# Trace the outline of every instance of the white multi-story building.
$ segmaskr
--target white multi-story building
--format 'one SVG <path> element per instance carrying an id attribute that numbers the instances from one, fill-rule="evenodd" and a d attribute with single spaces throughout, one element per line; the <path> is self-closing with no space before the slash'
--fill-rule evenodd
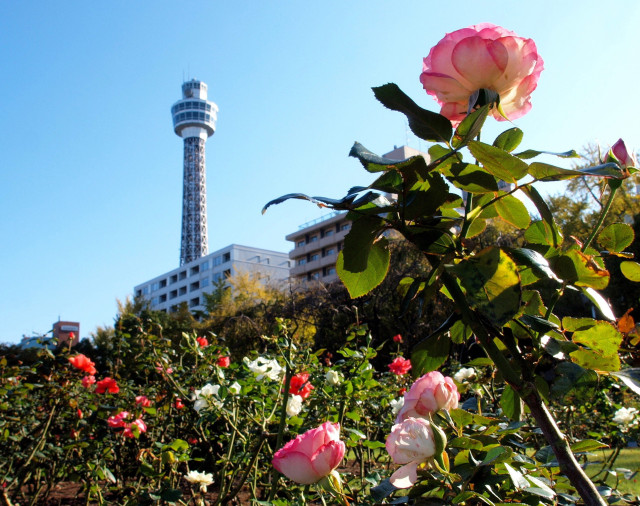
<path id="1" fill-rule="evenodd" d="M 275 283 L 286 280 L 289 276 L 290 260 L 286 253 L 232 244 L 222 249 L 184 264 L 177 268 L 138 285 L 134 289 L 134 295 L 150 302 L 151 309 L 167 312 L 175 312 L 181 303 L 187 303 L 190 310 L 205 310 L 205 293 L 212 293 L 219 281 L 242 272 L 257 274 L 266 283 Z"/>

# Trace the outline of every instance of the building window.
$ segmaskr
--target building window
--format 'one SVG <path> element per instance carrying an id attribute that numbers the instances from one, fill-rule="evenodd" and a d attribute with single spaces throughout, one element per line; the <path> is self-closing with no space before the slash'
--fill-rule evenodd
<path id="1" fill-rule="evenodd" d="M 165 294 L 163 294 L 159 296 L 159 302 L 162 303 L 166 302 L 167 300 L 167 295 Z"/>
<path id="2" fill-rule="evenodd" d="M 190 276 L 191 276 L 195 275 L 199 273 L 200 269 L 198 265 L 191 267 L 190 272 Z"/>
<path id="3" fill-rule="evenodd" d="M 215 273 L 214 273 L 212 277 L 212 281 L 215 283 L 219 282 L 222 278 L 223 277 L 223 273 L 219 272 Z"/>
<path id="4" fill-rule="evenodd" d="M 209 278 L 203 278 L 200 282 L 200 287 L 203 288 L 209 286 Z"/>
<path id="5" fill-rule="evenodd" d="M 303 240 L 301 240 L 297 242 L 297 247 L 301 247 L 305 245 L 305 241 Z"/>
<path id="6" fill-rule="evenodd" d="M 330 236 L 334 234 L 334 230 L 332 229 L 327 229 L 324 233 L 324 235 L 325 237 Z"/>
<path id="7" fill-rule="evenodd" d="M 168 280 L 164 279 L 160 281 L 160 288 L 165 288 L 167 285 L 167 281 Z"/>
<path id="8" fill-rule="evenodd" d="M 311 256 L 310 254 L 309 261 L 311 262 L 319 260 L 320 256 L 319 254 L 312 254 Z"/>
<path id="9" fill-rule="evenodd" d="M 349 223 L 345 223 L 341 225 L 340 230 L 342 231 L 349 230 L 351 228 L 351 224 Z"/>
<path id="10" fill-rule="evenodd" d="M 169 295 L 169 298 L 172 299 L 176 298 L 178 294 L 177 295 L 177 290 L 172 290 Z"/>
<path id="11" fill-rule="evenodd" d="M 185 271 L 183 271 L 179 273 L 179 279 L 181 280 L 186 279 L 187 275 L 187 272 Z"/>
<path id="12" fill-rule="evenodd" d="M 223 276 L 226 278 L 229 278 L 231 275 L 231 271 L 232 270 L 228 269 L 223 272 Z"/>
<path id="13" fill-rule="evenodd" d="M 199 289 L 200 285 L 198 281 L 191 283 L 189 289 L 190 292 L 194 291 Z"/>
<path id="14" fill-rule="evenodd" d="M 159 304 L 159 297 L 153 297 L 151 300 L 151 305 L 154 306 L 158 304 Z"/>
<path id="15" fill-rule="evenodd" d="M 224 263 L 230 261 L 230 252 L 228 252 L 223 254 L 222 261 Z"/>
<path id="16" fill-rule="evenodd" d="M 187 292 L 187 287 L 185 286 L 179 288 L 179 295 L 181 296 L 186 294 Z"/>
<path id="17" fill-rule="evenodd" d="M 329 267 L 325 269 L 327 270 L 326 271 L 325 276 L 335 275 L 336 273 L 336 268 L 334 267 Z"/>
<path id="18" fill-rule="evenodd" d="M 209 269 L 209 263 L 208 261 L 204 261 L 200 266 L 201 271 L 204 271 Z"/>
<path id="19" fill-rule="evenodd" d="M 177 274 L 175 274 L 170 277 L 170 284 L 173 284 L 177 282 L 178 281 L 178 277 Z"/>
<path id="20" fill-rule="evenodd" d="M 324 256 L 328 256 L 335 255 L 335 248 L 331 247 L 333 248 L 327 248 L 324 253 Z"/>
<path id="21" fill-rule="evenodd" d="M 310 273 L 307 275 L 307 279 L 310 280 L 319 280 L 320 276 L 320 272 L 318 271 L 316 272 Z"/>
<path id="22" fill-rule="evenodd" d="M 144 288 L 143 286 L 142 293 L 144 295 L 148 295 L 149 293 L 149 286 L 145 286 Z"/>
<path id="23" fill-rule="evenodd" d="M 213 258 L 213 266 L 216 266 L 221 265 L 222 261 L 222 257 L 220 256 Z"/>
<path id="24" fill-rule="evenodd" d="M 316 242 L 318 240 L 318 236 L 316 235 L 310 237 L 309 242 L 310 243 Z"/>
<path id="25" fill-rule="evenodd" d="M 135 296 L 137 297 L 141 297 L 142 293 L 142 292 L 139 288 L 137 291 L 136 289 Z"/>
<path id="26" fill-rule="evenodd" d="M 191 298 L 189 305 L 191 307 L 195 307 L 199 305 L 199 297 L 197 297 L 192 299 Z"/>
<path id="27" fill-rule="evenodd" d="M 305 265 L 306 263 L 306 259 L 304 258 L 302 258 L 297 261 L 298 266 L 299 265 Z"/>

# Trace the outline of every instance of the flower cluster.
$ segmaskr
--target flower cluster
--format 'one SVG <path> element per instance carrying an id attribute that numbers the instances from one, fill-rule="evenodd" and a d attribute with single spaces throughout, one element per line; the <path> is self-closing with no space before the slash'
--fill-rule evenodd
<path id="1" fill-rule="evenodd" d="M 629 429 L 638 426 L 640 422 L 639 411 L 635 408 L 628 408 L 622 407 L 617 410 L 612 420 L 620 427 L 621 432 L 628 432 Z"/>
<path id="2" fill-rule="evenodd" d="M 417 470 L 419 466 L 437 456 L 438 441 L 436 436 L 439 432 L 435 430 L 430 419 L 431 414 L 440 409 L 448 410 L 457 408 L 459 396 L 455 383 L 450 377 L 444 377 L 440 372 L 432 371 L 419 378 L 404 395 L 403 399 L 391 401 L 392 410 L 397 413 L 396 422 L 387 438 L 385 446 L 394 463 L 402 465 L 390 478 L 391 483 L 398 488 L 407 488 L 417 481 Z"/>
<path id="3" fill-rule="evenodd" d="M 144 421 L 140 418 L 135 419 L 133 422 L 126 422 L 125 420 L 130 417 L 130 413 L 126 411 L 122 411 L 117 414 L 109 417 L 107 420 L 107 424 L 112 428 L 123 428 L 122 436 L 129 438 L 135 438 L 137 433 L 138 435 L 147 431 L 147 426 Z"/>
<path id="4" fill-rule="evenodd" d="M 275 359 L 268 360 L 262 357 L 258 357 L 255 361 L 251 361 L 245 356 L 244 362 L 248 369 L 255 374 L 257 374 L 257 380 L 259 381 L 266 377 L 272 380 L 277 381 L 282 377 L 284 370 Z"/>

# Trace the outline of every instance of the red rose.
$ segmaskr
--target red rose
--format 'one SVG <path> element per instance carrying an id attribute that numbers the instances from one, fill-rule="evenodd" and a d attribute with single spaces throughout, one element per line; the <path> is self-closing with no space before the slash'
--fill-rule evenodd
<path id="1" fill-rule="evenodd" d="M 222 356 L 217 359 L 216 364 L 217 365 L 220 367 L 224 368 L 229 367 L 230 363 L 230 357 L 226 356 Z"/>
<path id="2" fill-rule="evenodd" d="M 209 345 L 208 341 L 206 337 L 197 337 L 196 340 L 200 347 L 205 347 Z"/>
<path id="3" fill-rule="evenodd" d="M 402 357 L 396 357 L 388 366 L 391 372 L 395 374 L 400 376 L 406 374 L 411 368 L 411 363 L 409 359 L 405 359 Z"/>
<path id="4" fill-rule="evenodd" d="M 290 385 L 289 393 L 293 395 L 298 395 L 304 399 L 308 398 L 311 392 L 314 388 L 312 384 L 308 381 L 309 377 L 309 373 L 301 373 L 292 377 Z"/>
<path id="5" fill-rule="evenodd" d="M 95 363 L 83 354 L 79 354 L 68 358 L 69 362 L 75 367 L 91 375 L 96 375 L 97 371 L 95 367 Z"/>
<path id="6" fill-rule="evenodd" d="M 108 391 L 108 393 L 112 393 L 114 394 L 119 392 L 119 387 L 117 384 L 116 380 L 109 377 L 105 377 L 104 379 L 97 382 L 96 388 L 95 392 L 99 394 L 104 393 Z"/>
<path id="7" fill-rule="evenodd" d="M 403 342 L 403 338 L 402 338 L 401 334 L 398 334 L 392 337 L 393 341 L 397 343 L 401 343 Z"/>

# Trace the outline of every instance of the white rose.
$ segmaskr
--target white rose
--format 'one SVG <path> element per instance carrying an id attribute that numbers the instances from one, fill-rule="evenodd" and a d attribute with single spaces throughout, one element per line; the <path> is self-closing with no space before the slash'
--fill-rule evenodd
<path id="1" fill-rule="evenodd" d="M 258 375 L 256 380 L 261 380 L 265 377 L 275 381 L 279 380 L 283 376 L 284 370 L 275 359 L 268 360 L 262 357 L 258 357 L 255 361 L 249 361 L 245 356 L 244 363 L 253 373 Z"/>
<path id="2" fill-rule="evenodd" d="M 476 374 L 474 368 L 466 368 L 462 367 L 458 372 L 454 374 L 453 378 L 457 383 L 462 383 L 475 377 Z"/>
<path id="3" fill-rule="evenodd" d="M 325 378 L 327 383 L 332 386 L 335 386 L 340 384 L 342 380 L 341 376 L 339 372 L 334 370 L 330 370 L 326 372 Z"/>
<path id="4" fill-rule="evenodd" d="M 399 397 L 401 398 L 390 400 L 390 405 L 392 409 L 393 416 L 395 417 L 403 406 L 404 404 L 404 397 Z"/>
<path id="5" fill-rule="evenodd" d="M 302 397 L 298 395 L 291 395 L 288 400 L 286 408 L 286 412 L 289 417 L 295 416 L 299 414 L 302 408 Z"/>
<path id="6" fill-rule="evenodd" d="M 622 432 L 627 432 L 630 427 L 634 427 L 638 424 L 638 420 L 636 418 L 638 414 L 638 410 L 635 408 L 627 408 L 623 407 L 617 410 L 613 418 L 613 422 L 619 425 Z"/>
<path id="7" fill-rule="evenodd" d="M 241 390 L 241 388 L 240 384 L 236 381 L 231 385 L 229 387 L 229 392 L 235 395 L 236 395 L 240 394 Z"/>

